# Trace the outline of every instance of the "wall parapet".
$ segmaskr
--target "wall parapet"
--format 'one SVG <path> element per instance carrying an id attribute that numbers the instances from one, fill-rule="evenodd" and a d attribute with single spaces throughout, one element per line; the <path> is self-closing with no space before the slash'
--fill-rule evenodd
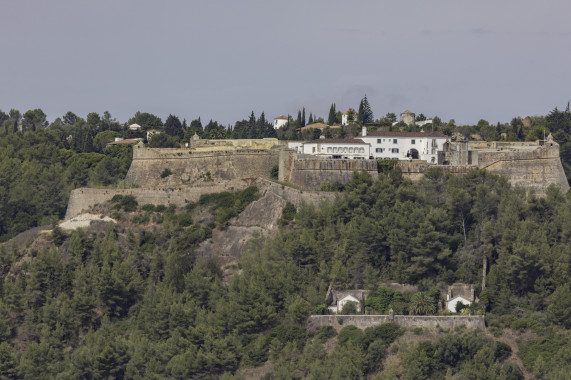
<path id="1" fill-rule="evenodd" d="M 396 323 L 402 326 L 407 327 L 453 328 L 461 326 L 474 329 L 485 329 L 485 319 L 483 315 L 465 316 L 428 316 L 406 315 L 310 315 L 307 321 L 306 330 L 311 333 L 315 333 L 325 326 L 331 326 L 337 330 L 339 330 L 346 326 L 352 325 L 358 328 L 363 329 L 379 325 L 385 323 Z"/>

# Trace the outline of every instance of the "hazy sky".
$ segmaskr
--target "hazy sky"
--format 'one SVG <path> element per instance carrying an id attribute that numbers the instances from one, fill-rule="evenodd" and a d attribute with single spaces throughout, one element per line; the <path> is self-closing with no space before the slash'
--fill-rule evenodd
<path id="1" fill-rule="evenodd" d="M 309 112 L 326 117 L 331 103 L 336 103 L 338 111 L 357 106 L 366 93 L 376 118 L 390 112 L 399 113 L 407 109 L 430 116 L 438 115 L 443 120 L 455 119 L 457 124 L 475 123 L 482 118 L 492 122 L 509 122 L 514 116 L 544 115 L 557 106 L 563 109 L 571 97 L 571 0 L 392 1 L 370 0 L 279 1 L 265 0 L 216 1 L 34 0 L 0 0 L 0 110 L 42 108 L 50 121 L 70 110 L 83 117 L 88 113 L 109 110 L 118 121 L 125 122 L 138 110 L 153 113 L 165 119 L 170 113 L 189 120 L 201 116 L 203 121 L 213 118 L 226 125 L 247 118 L 252 110 L 258 115 L 263 111 L 270 120 L 281 113 L 295 115 L 304 105 Z"/>

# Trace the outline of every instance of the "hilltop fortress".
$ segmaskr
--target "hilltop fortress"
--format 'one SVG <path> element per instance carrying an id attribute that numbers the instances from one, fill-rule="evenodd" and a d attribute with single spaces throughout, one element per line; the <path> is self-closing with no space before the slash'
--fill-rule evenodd
<path id="1" fill-rule="evenodd" d="M 299 202 L 303 199 L 312 202 L 319 198 L 317 190 L 325 183 L 346 183 L 355 171 L 365 171 L 375 178 L 378 174 L 376 158 L 380 155 L 387 154 L 384 148 L 374 148 L 374 143 L 367 143 L 366 139 L 336 140 L 317 140 L 309 142 L 294 142 L 280 141 L 274 138 L 234 140 L 203 140 L 196 136 L 191 139 L 189 148 L 147 148 L 141 143 L 134 146 L 132 163 L 125 181 L 134 184 L 134 189 L 75 189 L 71 195 L 65 219 L 78 215 L 83 209 L 112 198 L 116 194 L 130 194 L 135 196 L 140 203 L 183 205 L 191 201 L 197 201 L 201 194 L 242 189 L 261 179 L 269 179 L 272 168 L 279 167 L 279 181 L 292 186 L 270 186 L 273 190 L 281 192 L 280 196 Z M 485 169 L 495 174 L 504 175 L 512 184 L 535 190 L 536 195 L 544 195 L 549 184 L 554 184 L 566 192 L 569 188 L 559 156 L 559 146 L 551 136 L 544 140 L 533 142 L 451 142 L 441 136 L 417 133 L 412 138 L 404 132 L 397 136 L 393 133 L 383 139 L 382 133 L 366 136 L 381 144 L 401 144 L 409 151 L 401 151 L 397 148 L 390 148 L 404 177 L 417 181 L 431 167 L 441 167 L 447 172 L 459 175 L 478 169 Z M 431 162 L 418 159 L 418 155 L 431 158 Z M 412 142 L 416 148 L 406 148 Z"/>

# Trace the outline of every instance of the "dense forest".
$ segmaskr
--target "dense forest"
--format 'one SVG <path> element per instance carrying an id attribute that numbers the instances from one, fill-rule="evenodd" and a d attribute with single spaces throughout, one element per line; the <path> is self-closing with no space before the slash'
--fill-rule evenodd
<path id="1" fill-rule="evenodd" d="M 380 162 L 377 180 L 358 172 L 345 186 L 333 186 L 339 194 L 335 202 L 318 207 L 286 205 L 277 234 L 271 240 L 253 239 L 248 252 L 230 274 L 210 257 L 196 256 L 196 247 L 217 229 L 223 229 L 260 194 L 253 187 L 237 193 L 211 194 L 182 208 L 140 205 L 132 197 L 116 197 L 98 210 L 119 222 L 106 224 L 101 221 L 84 230 L 63 231 L 54 224 L 63 216 L 70 189 L 82 186 L 121 186 L 132 156 L 129 146 L 106 146 L 115 136 L 132 137 L 134 133 L 108 115 L 89 114 L 85 121 L 70 112 L 48 126 L 40 109 L 20 115 L 16 110 L 4 115 L 0 130 L 0 238 L 5 241 L 32 227 L 52 224 L 53 230 L 28 242 L 23 235 L 0 246 L 0 378 L 244 378 L 256 371 L 267 379 L 295 378 L 460 379 L 520 379 L 525 374 L 547 379 L 566 379 L 571 370 L 571 292 L 570 283 L 571 241 L 571 195 L 551 186 L 543 199 L 511 185 L 503 178 L 479 170 L 457 178 L 434 168 L 417 184 L 403 178 L 399 170 Z M 374 312 L 385 313 L 389 307 L 402 314 L 431 314 L 440 312 L 431 306 L 436 283 L 474 283 L 479 301 L 462 312 L 485 314 L 488 331 L 408 329 L 389 324 L 363 330 L 347 326 L 338 333 L 326 327 L 313 336 L 304 330 L 307 315 L 326 313 L 326 289 L 365 288 L 373 293 L 366 306 Z M 131 121 L 167 129 L 167 124 L 177 127 L 163 142 L 178 141 L 195 133 L 211 138 L 236 131 L 211 121 L 203 130 L 200 119 L 178 124 L 174 117 L 166 124 L 152 115 L 138 113 Z M 562 147 L 562 158 L 568 171 L 570 112 L 554 110 L 529 130 L 548 127 Z M 398 294 L 377 285 L 388 280 L 418 285 L 418 292 Z M 267 127 L 252 115 L 239 133 L 249 133 L 247 126 Z M 526 126 L 511 137 L 527 139 Z M 482 288 L 484 262 L 486 279 Z"/>

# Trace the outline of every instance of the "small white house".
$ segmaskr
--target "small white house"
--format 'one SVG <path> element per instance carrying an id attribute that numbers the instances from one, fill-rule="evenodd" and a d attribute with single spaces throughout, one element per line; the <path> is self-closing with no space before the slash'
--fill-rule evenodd
<path id="1" fill-rule="evenodd" d="M 275 129 L 278 129 L 283 126 L 286 125 L 289 119 L 287 116 L 281 115 L 274 119 L 274 123 L 273 125 Z"/>
<path id="2" fill-rule="evenodd" d="M 135 123 L 130 125 L 129 126 L 128 128 L 133 131 L 136 131 L 141 129 L 141 126 Z"/>
<path id="3" fill-rule="evenodd" d="M 160 130 L 153 129 L 148 131 L 147 132 L 146 137 L 147 135 L 147 141 L 149 141 L 153 135 L 161 134 L 164 131 Z"/>
<path id="4" fill-rule="evenodd" d="M 341 312 L 342 311 L 344 306 L 349 302 L 354 302 L 356 305 L 356 310 L 357 312 L 361 312 L 361 303 L 358 299 L 351 295 L 348 295 L 343 298 L 339 300 L 338 301 L 336 305 L 329 306 L 329 311 L 336 314 Z"/>
<path id="5" fill-rule="evenodd" d="M 468 306 L 471 305 L 472 302 L 460 296 L 457 296 L 447 302 L 447 309 L 451 312 L 456 312 L 456 307 L 458 303 L 461 303 Z"/>
<path id="6" fill-rule="evenodd" d="M 348 125 L 350 121 L 356 121 L 357 117 L 357 114 L 354 109 L 350 108 L 342 115 L 342 118 L 341 125 L 344 126 Z"/>
<path id="7" fill-rule="evenodd" d="M 470 284 L 454 283 L 448 287 L 448 290 L 446 300 L 446 309 L 451 312 L 455 313 L 457 304 L 461 302 L 462 304 L 470 306 L 475 300 L 474 287 Z"/>

